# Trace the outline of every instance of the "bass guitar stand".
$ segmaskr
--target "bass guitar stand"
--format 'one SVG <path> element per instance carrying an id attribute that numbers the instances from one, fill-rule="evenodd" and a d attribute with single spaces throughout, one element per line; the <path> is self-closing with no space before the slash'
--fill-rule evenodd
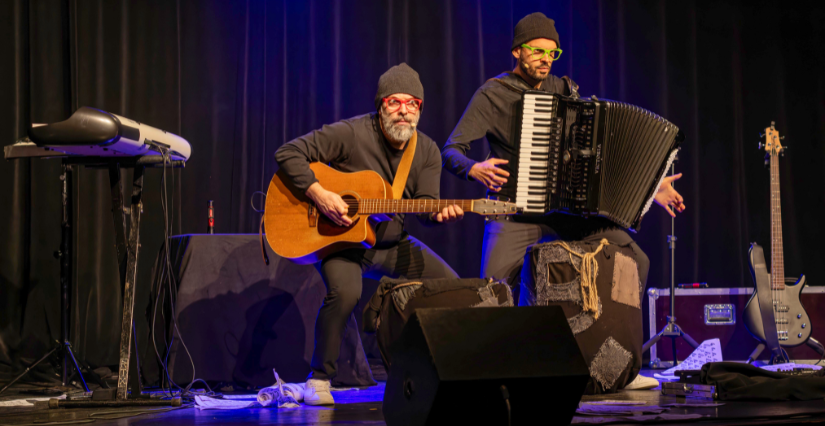
<path id="1" fill-rule="evenodd" d="M 675 295 L 676 291 L 674 270 L 675 266 L 675 245 L 677 239 L 675 235 L 675 218 L 671 217 L 671 235 L 667 235 L 668 246 L 670 250 L 671 266 L 670 295 L 670 315 L 667 316 L 667 323 L 661 331 L 645 343 L 642 348 L 642 353 L 647 351 L 663 337 L 668 337 L 671 339 L 673 359 L 673 366 L 678 365 L 676 345 L 676 339 L 682 338 L 695 349 L 700 345 L 679 327 L 676 323 L 675 310 Z M 675 163 L 678 159 L 674 159 L 673 163 L 671 163 L 671 176 L 675 175 Z M 660 359 L 650 360 L 651 366 L 658 366 Z"/>
<path id="2" fill-rule="evenodd" d="M 747 362 L 749 364 L 755 361 L 759 356 L 770 344 L 772 353 L 770 363 L 772 365 L 790 362 L 788 355 L 779 343 L 777 337 L 772 337 L 777 335 L 775 326 L 772 322 L 774 317 L 762 315 L 762 320 L 767 342 L 760 342 L 748 357 Z M 756 285 L 757 289 L 757 296 L 762 312 L 772 312 L 771 306 L 773 302 L 768 295 L 770 292 L 769 282 L 757 279 Z M 825 347 L 817 340 L 810 336 L 804 343 L 818 353 L 822 359 L 825 355 Z M 785 283 L 793 283 L 797 281 L 797 278 L 791 277 L 785 277 Z M 765 269 L 761 274 L 767 274 L 765 263 L 759 263 L 756 268 Z"/>
<path id="3" fill-rule="evenodd" d="M 809 337 L 805 344 L 817 352 L 821 357 L 825 356 L 825 348 L 822 343 L 812 337 Z M 750 355 L 747 361 L 749 364 L 755 361 L 758 357 L 764 350 L 767 346 L 763 343 L 759 343 L 754 350 Z M 771 364 L 776 364 L 779 360 L 775 358 L 771 359 Z"/>

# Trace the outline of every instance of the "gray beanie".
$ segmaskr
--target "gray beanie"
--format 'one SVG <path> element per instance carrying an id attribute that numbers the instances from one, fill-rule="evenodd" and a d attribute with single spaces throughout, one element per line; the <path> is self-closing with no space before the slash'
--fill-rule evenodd
<path id="1" fill-rule="evenodd" d="M 378 88 L 375 99 L 375 104 L 376 110 L 379 109 L 383 98 L 396 93 L 403 93 L 408 94 L 423 101 L 424 97 L 424 91 L 423 86 L 419 78 L 419 74 L 405 63 L 400 64 L 392 67 L 383 74 L 379 79 L 378 84 Z"/>
<path id="2" fill-rule="evenodd" d="M 513 43 L 511 49 L 512 50 L 531 40 L 539 38 L 545 38 L 555 41 L 558 47 L 560 47 L 558 31 L 555 30 L 554 20 L 548 18 L 542 13 L 536 12 L 522 18 L 515 26 Z"/>

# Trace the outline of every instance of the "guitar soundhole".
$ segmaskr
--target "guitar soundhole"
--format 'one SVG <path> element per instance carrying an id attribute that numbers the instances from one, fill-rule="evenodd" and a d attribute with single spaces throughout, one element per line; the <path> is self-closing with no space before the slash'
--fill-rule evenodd
<path id="1" fill-rule="evenodd" d="M 343 195 L 342 197 L 345 202 L 349 205 L 347 216 L 351 218 L 355 217 L 359 210 L 359 200 L 351 195 Z"/>

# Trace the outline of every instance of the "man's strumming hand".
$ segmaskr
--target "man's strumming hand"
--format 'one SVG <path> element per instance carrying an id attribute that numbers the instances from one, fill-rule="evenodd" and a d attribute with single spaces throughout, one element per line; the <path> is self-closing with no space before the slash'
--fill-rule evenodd
<path id="1" fill-rule="evenodd" d="M 352 224 L 352 220 L 347 216 L 348 208 L 348 204 L 343 200 L 341 196 L 336 193 L 325 190 L 317 181 L 310 186 L 306 192 L 307 196 L 314 201 L 319 210 L 326 216 L 336 224 L 340 226 L 348 226 Z"/>

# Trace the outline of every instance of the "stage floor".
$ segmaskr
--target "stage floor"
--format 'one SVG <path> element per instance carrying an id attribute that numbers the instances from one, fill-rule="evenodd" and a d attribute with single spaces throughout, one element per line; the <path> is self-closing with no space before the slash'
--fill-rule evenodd
<path id="1" fill-rule="evenodd" d="M 186 407 L 161 413 L 150 413 L 117 419 L 99 419 L 92 423 L 87 420 L 91 414 L 112 413 L 103 416 L 110 417 L 127 414 L 136 408 L 112 409 L 103 408 L 91 409 L 66 409 L 48 410 L 46 402 L 37 402 L 34 407 L 0 407 L 0 426 L 58 422 L 82 421 L 74 424 L 115 425 L 232 425 L 253 423 L 277 425 L 326 424 L 368 425 L 384 425 L 381 403 L 385 382 L 381 381 L 377 386 L 364 389 L 333 392 L 336 403 L 334 407 L 303 407 L 295 409 L 275 409 L 265 408 L 234 410 L 201 410 L 191 407 Z M 703 418 L 691 421 L 670 421 L 666 424 L 740 425 L 763 424 L 825 424 L 825 400 L 795 402 L 727 402 L 717 407 L 673 407 L 666 412 L 673 415 L 688 414 L 700 414 Z M 658 389 L 645 391 L 622 391 L 616 394 L 584 397 L 582 401 L 615 400 L 643 401 L 648 405 L 660 405 L 686 402 L 685 398 L 663 396 Z M 640 424 L 616 417 L 614 422 L 597 424 Z M 549 415 L 548 407 L 539 407 L 536 416 Z M 11 393 L 0 398 L 0 402 L 21 397 Z M 574 419 L 576 424 L 587 418 L 596 420 L 588 416 L 581 416 Z M 460 416 L 447 422 L 460 424 Z M 644 371 L 645 375 L 653 376 L 651 371 Z M 707 401 L 689 399 L 686 401 Z"/>

